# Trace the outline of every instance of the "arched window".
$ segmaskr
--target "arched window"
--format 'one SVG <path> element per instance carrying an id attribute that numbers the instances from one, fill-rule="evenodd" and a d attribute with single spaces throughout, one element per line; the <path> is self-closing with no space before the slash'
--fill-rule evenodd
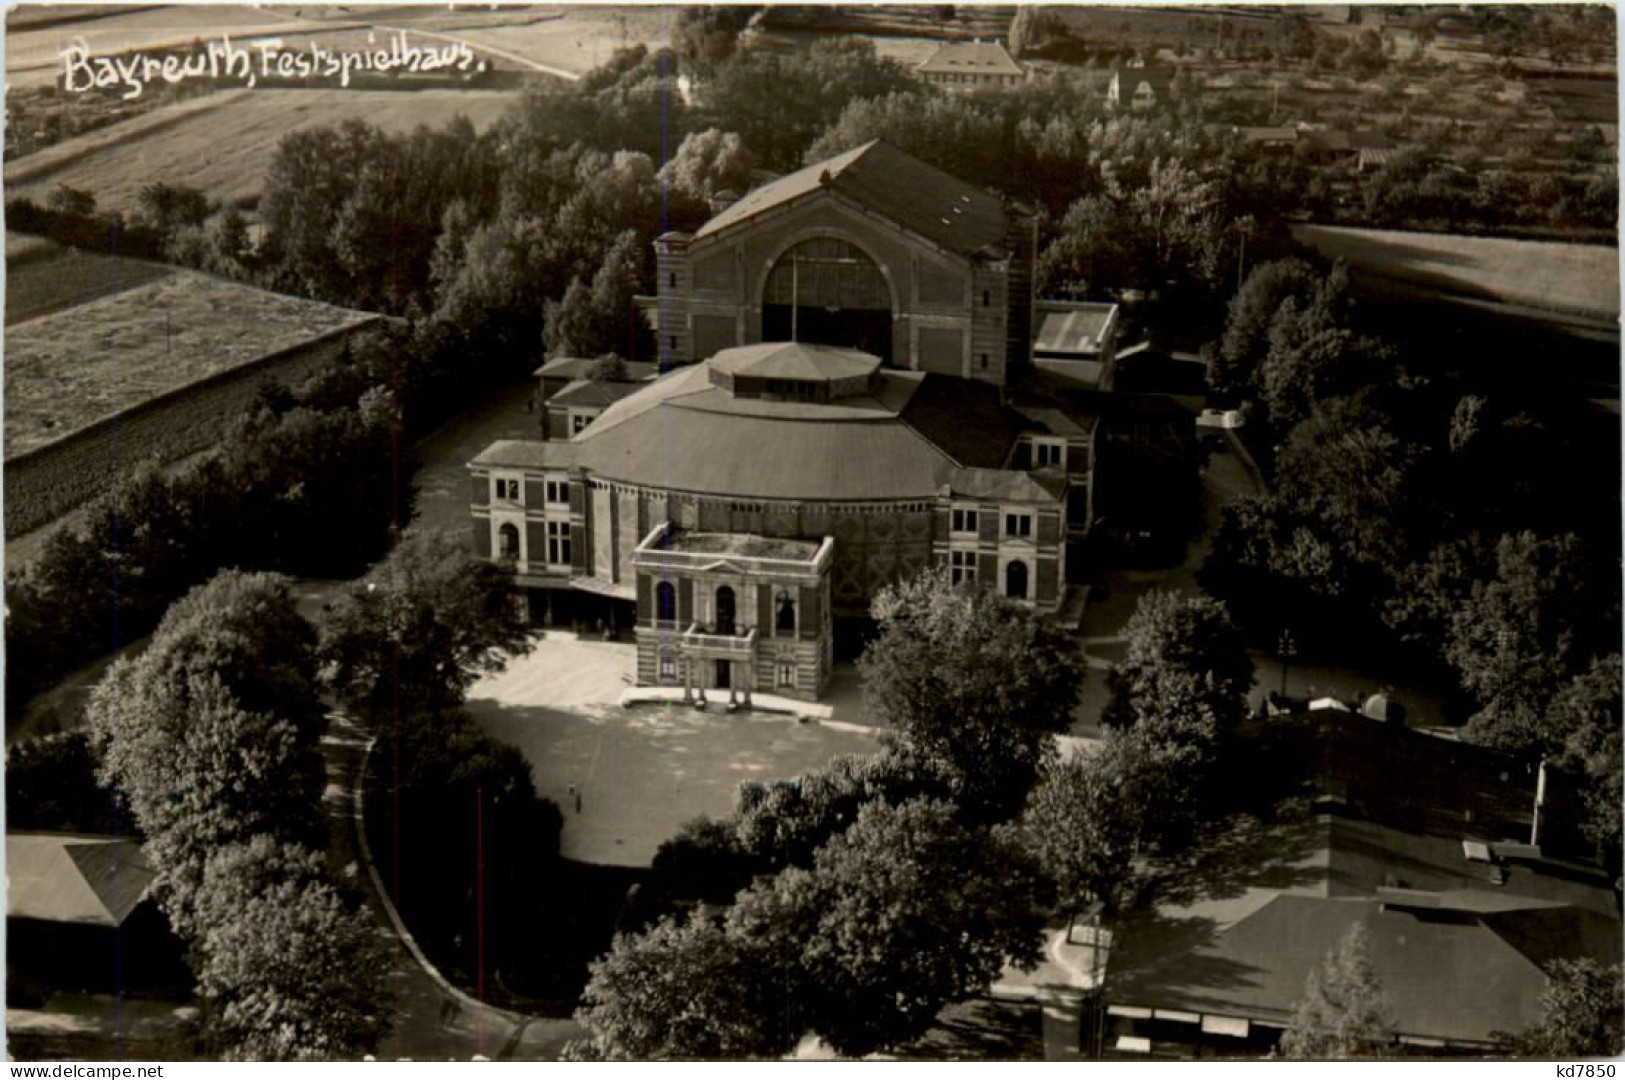
<path id="1" fill-rule="evenodd" d="M 879 266 L 856 245 L 834 236 L 818 236 L 796 244 L 777 258 L 766 278 L 762 299 L 762 341 L 794 341 L 854 348 L 890 361 L 894 334 L 891 287 Z"/>
<path id="2" fill-rule="evenodd" d="M 520 555 L 520 538 L 518 528 L 513 523 L 505 523 L 500 526 L 498 531 L 499 545 L 499 558 L 506 560 L 517 560 Z"/>
<path id="3" fill-rule="evenodd" d="M 657 583 L 655 590 L 655 604 L 656 612 L 655 616 L 658 621 L 671 622 L 676 620 L 676 591 L 672 583 L 667 581 Z"/>
<path id="4" fill-rule="evenodd" d="M 766 304 L 789 304 L 830 309 L 860 309 L 891 310 L 891 293 L 883 274 L 867 254 L 849 242 L 833 237 L 816 237 L 797 244 L 778 258 L 768 278 L 764 300 Z"/>
<path id="5" fill-rule="evenodd" d="M 1024 561 L 1017 560 L 1009 563 L 1006 569 L 1006 597 L 1024 600 L 1028 598 L 1028 569 Z"/>
<path id="6" fill-rule="evenodd" d="M 722 585 L 716 591 L 716 630 L 718 634 L 731 635 L 736 632 L 735 614 L 736 610 L 734 590 L 730 586 Z"/>
<path id="7" fill-rule="evenodd" d="M 796 632 L 796 616 L 794 599 L 788 591 L 781 591 L 777 598 L 777 603 L 775 627 L 777 633 L 792 635 Z"/>

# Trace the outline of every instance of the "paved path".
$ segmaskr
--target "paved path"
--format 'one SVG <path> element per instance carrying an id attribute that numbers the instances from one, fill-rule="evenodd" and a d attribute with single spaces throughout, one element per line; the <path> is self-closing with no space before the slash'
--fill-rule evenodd
<path id="1" fill-rule="evenodd" d="M 396 934 L 382 899 L 362 866 L 354 794 L 369 739 L 364 732 L 348 720 L 335 715 L 322 742 L 328 780 L 323 799 L 329 818 L 331 837 L 329 859 L 336 869 L 360 882 L 382 938 L 388 940 L 390 961 L 387 983 L 394 996 L 393 1027 L 380 1046 L 377 1056 L 384 1060 L 470 1060 L 477 1056 L 499 1060 L 555 1060 L 566 1042 L 583 1034 L 581 1027 L 571 1020 L 526 1018 L 473 1001 L 465 995 L 450 993 L 412 954 Z"/>

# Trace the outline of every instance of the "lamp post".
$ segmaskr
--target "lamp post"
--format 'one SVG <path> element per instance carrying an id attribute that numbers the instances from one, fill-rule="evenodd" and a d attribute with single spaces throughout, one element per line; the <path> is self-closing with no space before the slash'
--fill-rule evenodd
<path id="1" fill-rule="evenodd" d="M 1283 628 L 1280 633 L 1278 641 L 1278 654 L 1282 663 L 1281 688 L 1281 696 L 1285 697 L 1287 693 L 1287 680 L 1290 662 L 1297 654 L 1297 644 L 1291 628 Z"/>

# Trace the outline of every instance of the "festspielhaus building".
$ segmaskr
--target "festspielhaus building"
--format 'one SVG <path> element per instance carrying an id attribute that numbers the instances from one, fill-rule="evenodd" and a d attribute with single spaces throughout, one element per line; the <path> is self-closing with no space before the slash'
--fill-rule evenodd
<path id="1" fill-rule="evenodd" d="M 657 240 L 658 298 L 651 302 L 663 373 L 621 395 L 566 439 L 495 442 L 471 462 L 473 538 L 478 555 L 511 563 L 539 619 L 584 595 L 601 598 L 605 618 L 636 633 L 639 682 L 740 697 L 754 691 L 815 699 L 829 678 L 838 629 L 864 619 L 879 588 L 931 565 L 1047 613 L 1068 604 L 1068 559 L 1091 526 L 1096 417 L 1089 391 L 1104 389 L 1111 370 L 1110 307 L 1035 303 L 1033 292 L 1034 225 L 1029 214 L 878 141 L 772 181 L 721 208 L 694 234 L 670 232 Z"/>

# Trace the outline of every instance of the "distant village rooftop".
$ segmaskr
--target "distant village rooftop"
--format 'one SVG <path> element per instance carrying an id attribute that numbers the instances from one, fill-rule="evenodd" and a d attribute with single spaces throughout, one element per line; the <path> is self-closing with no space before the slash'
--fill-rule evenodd
<path id="1" fill-rule="evenodd" d="M 945 42 L 929 57 L 918 66 L 917 70 L 924 74 L 966 72 L 1018 76 L 1024 72 L 999 41 Z"/>
<path id="2" fill-rule="evenodd" d="M 204 380 L 227 374 L 290 349 L 376 321 L 380 316 L 260 290 L 196 272 L 179 271 L 167 277 L 7 328 L 4 386 L 7 460 L 72 434 L 90 424 Z"/>

